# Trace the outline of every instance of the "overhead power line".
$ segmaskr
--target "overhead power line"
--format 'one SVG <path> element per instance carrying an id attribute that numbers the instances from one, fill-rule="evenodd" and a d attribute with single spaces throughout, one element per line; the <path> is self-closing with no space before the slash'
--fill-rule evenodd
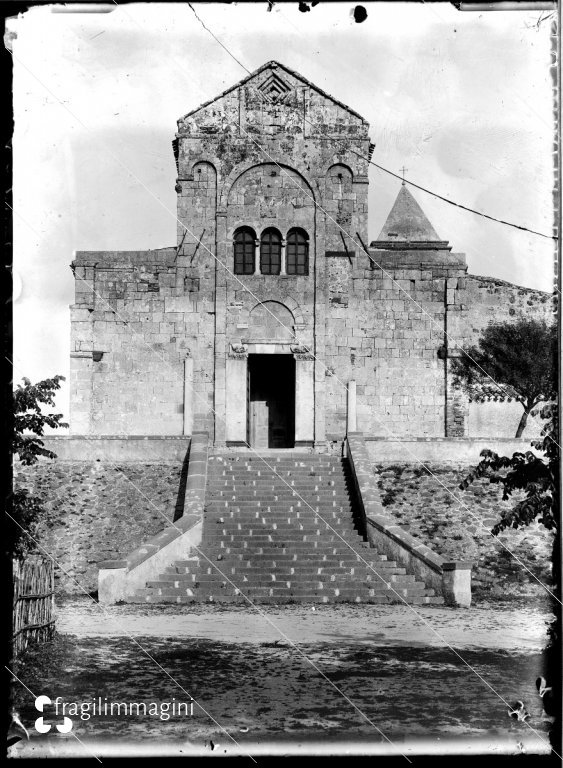
<path id="1" fill-rule="evenodd" d="M 495 217 L 454 201 L 405 178 L 376 163 L 368 157 L 357 151 L 350 149 L 352 153 L 365 160 L 370 164 L 382 171 L 436 198 L 456 207 L 492 221 L 532 234 L 548 239 L 558 241 L 558 235 L 551 235 L 540 232 L 524 226 Z M 247 74 L 251 75 L 252 73 L 204 23 L 195 10 L 189 1 L 188 5 L 201 25 L 226 52 Z M 314 127 L 312 123 L 306 119 L 303 115 L 299 116 L 312 127 Z"/>

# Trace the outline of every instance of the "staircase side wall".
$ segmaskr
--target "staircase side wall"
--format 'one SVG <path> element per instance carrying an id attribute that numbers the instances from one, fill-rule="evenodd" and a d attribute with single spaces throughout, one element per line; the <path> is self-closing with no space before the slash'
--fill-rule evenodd
<path id="1" fill-rule="evenodd" d="M 415 539 L 389 518 L 385 516 L 376 481 L 363 436 L 358 433 L 349 433 L 347 439 L 347 453 L 366 525 L 366 530 L 371 546 L 406 568 L 408 573 L 414 574 L 439 594 L 443 594 L 442 575 L 443 559 L 435 554 L 430 548 Z"/>
<path id="2" fill-rule="evenodd" d="M 112 603 L 132 597 L 137 589 L 143 588 L 147 581 L 157 578 L 162 571 L 176 561 L 186 558 L 194 548 L 198 548 L 202 541 L 203 519 L 207 478 L 208 446 L 208 432 L 202 431 L 193 433 L 191 442 L 183 514 L 181 518 L 129 554 L 124 560 L 107 561 L 100 564 L 98 580 L 98 595 L 100 602 Z"/>

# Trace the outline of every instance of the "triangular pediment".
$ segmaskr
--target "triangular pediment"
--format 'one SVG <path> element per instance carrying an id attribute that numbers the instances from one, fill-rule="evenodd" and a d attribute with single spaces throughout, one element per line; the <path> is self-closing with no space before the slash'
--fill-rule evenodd
<path id="1" fill-rule="evenodd" d="M 246 85 L 252 83 L 265 101 L 274 104 L 283 102 L 290 92 L 294 90 L 293 80 L 297 79 L 300 83 L 306 85 L 348 112 L 363 122 L 367 122 L 364 118 L 348 106 L 339 101 L 305 78 L 297 72 L 276 61 L 270 61 L 212 99 L 202 104 L 198 107 L 184 115 L 180 120 L 185 119 L 208 107 L 233 91 Z"/>

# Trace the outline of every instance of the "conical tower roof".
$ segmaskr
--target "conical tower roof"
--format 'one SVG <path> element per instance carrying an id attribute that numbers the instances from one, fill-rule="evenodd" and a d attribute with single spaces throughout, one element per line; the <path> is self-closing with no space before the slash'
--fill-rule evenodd
<path id="1" fill-rule="evenodd" d="M 377 240 L 371 243 L 372 246 L 380 248 L 394 248 L 441 249 L 448 248 L 448 241 L 442 241 L 422 209 L 405 184 L 403 184 Z"/>

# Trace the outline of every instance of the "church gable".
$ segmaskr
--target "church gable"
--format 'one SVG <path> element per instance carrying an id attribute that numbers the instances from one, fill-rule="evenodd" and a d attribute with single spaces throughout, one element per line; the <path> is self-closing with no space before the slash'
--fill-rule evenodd
<path id="1" fill-rule="evenodd" d="M 288 132 L 294 134 L 315 135 L 319 133 L 331 135 L 341 134 L 367 137 L 368 124 L 359 114 L 320 89 L 297 73 L 276 62 L 269 62 L 253 73 L 215 98 L 188 113 L 177 122 L 179 135 L 216 134 L 226 131 L 232 133 L 265 133 Z"/>

